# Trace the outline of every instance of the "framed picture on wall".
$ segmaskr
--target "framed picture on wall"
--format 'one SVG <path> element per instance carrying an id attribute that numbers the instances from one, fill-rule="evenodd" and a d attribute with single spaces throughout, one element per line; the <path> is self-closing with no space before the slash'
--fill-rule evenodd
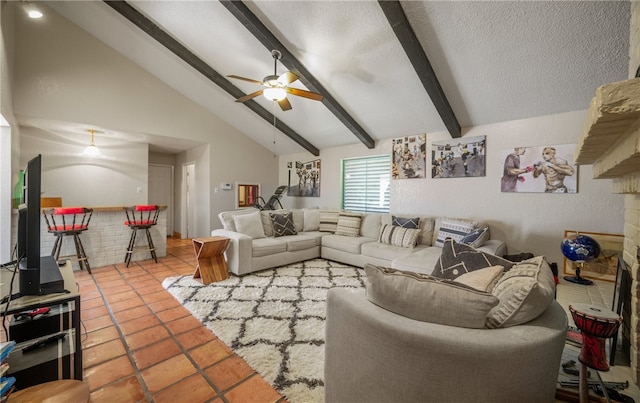
<path id="1" fill-rule="evenodd" d="M 320 183 L 321 163 L 320 159 L 305 162 L 295 161 L 295 163 L 288 163 L 287 165 L 289 169 L 288 178 L 289 184 L 288 182 L 287 196 L 308 197 L 320 197 Z"/>
<path id="2" fill-rule="evenodd" d="M 503 165 L 501 181 L 501 192 L 536 193 L 545 193 L 568 194 L 577 193 L 578 170 L 574 160 L 574 154 L 577 144 L 566 144 L 562 145 L 552 145 L 528 147 L 522 146 L 502 150 L 502 157 Z"/>
<path id="3" fill-rule="evenodd" d="M 485 157 L 486 135 L 466 138 L 459 138 L 432 143 L 432 178 L 478 177 L 485 176 Z"/>
<path id="4" fill-rule="evenodd" d="M 401 179 L 426 178 L 426 133 L 420 135 L 400 137 L 392 140 L 392 171 L 391 175 L 392 179 Z"/>
<path id="5" fill-rule="evenodd" d="M 577 233 L 591 237 L 599 243 L 601 251 L 599 256 L 594 260 L 584 263 L 580 273 L 581 277 L 596 280 L 615 282 L 618 265 L 618 260 L 620 255 L 623 250 L 624 239 L 624 235 L 568 230 L 564 230 L 564 239 L 572 236 L 576 236 Z M 575 276 L 576 263 L 564 258 L 564 274 L 568 276 Z"/>

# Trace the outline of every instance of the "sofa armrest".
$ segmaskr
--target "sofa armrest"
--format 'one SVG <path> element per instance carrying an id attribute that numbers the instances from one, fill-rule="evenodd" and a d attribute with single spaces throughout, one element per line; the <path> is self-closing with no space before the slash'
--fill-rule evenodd
<path id="1" fill-rule="evenodd" d="M 230 238 L 230 241 L 225 254 L 227 261 L 227 266 L 229 271 L 237 275 L 243 275 L 251 272 L 252 242 L 253 239 L 249 236 L 237 232 L 221 229 L 216 229 L 211 232 L 211 236 L 222 236 Z"/>
<path id="2" fill-rule="evenodd" d="M 485 242 L 481 247 L 475 248 L 478 250 L 498 256 L 502 257 L 502 256 L 506 255 L 507 251 L 506 245 L 503 241 L 491 239 Z"/>

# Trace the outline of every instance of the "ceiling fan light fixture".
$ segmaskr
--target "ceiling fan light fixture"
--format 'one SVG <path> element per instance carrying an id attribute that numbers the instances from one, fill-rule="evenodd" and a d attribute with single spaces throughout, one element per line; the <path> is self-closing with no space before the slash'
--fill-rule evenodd
<path id="1" fill-rule="evenodd" d="M 272 101 L 280 101 L 286 98 L 286 90 L 283 88 L 277 87 L 273 88 L 267 88 L 263 90 L 263 95 L 268 99 Z"/>

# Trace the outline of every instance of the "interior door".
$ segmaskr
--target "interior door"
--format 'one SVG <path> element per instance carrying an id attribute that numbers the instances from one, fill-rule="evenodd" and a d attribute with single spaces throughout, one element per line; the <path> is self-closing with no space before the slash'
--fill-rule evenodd
<path id="1" fill-rule="evenodd" d="M 173 192 L 174 186 L 173 175 L 174 169 L 172 165 L 166 165 L 150 164 L 148 174 L 148 189 L 149 195 L 148 200 L 149 204 L 167 205 L 167 214 L 167 236 L 172 236 L 173 232 Z"/>

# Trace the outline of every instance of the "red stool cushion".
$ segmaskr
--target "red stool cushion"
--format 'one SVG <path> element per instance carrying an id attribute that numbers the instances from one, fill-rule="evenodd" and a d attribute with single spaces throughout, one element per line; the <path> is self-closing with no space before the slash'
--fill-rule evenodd
<path id="1" fill-rule="evenodd" d="M 157 205 L 138 205 L 134 207 L 136 211 L 153 211 L 157 209 Z"/>
<path id="2" fill-rule="evenodd" d="M 83 214 L 85 209 L 82 207 L 66 207 L 62 208 L 54 208 L 54 214 L 58 215 L 69 214 Z"/>

